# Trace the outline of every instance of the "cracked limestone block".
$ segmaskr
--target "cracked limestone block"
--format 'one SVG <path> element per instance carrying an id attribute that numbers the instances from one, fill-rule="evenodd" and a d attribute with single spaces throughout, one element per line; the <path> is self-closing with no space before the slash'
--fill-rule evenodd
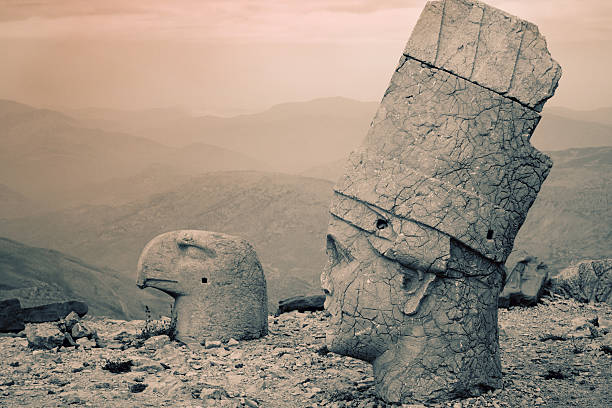
<path id="1" fill-rule="evenodd" d="M 537 75 L 539 67 L 552 64 L 547 49 L 529 54 L 529 62 L 536 68 L 529 73 L 515 72 L 516 60 L 521 61 L 520 46 L 527 29 L 537 33 L 535 26 L 480 3 L 455 0 L 428 3 L 410 39 L 362 146 L 350 155 L 345 174 L 334 187 L 327 238 L 328 264 L 320 278 L 327 295 L 325 305 L 332 317 L 326 343 L 333 352 L 372 362 L 378 395 L 387 402 L 400 403 L 441 401 L 479 393 L 502 386 L 497 323 L 498 297 L 505 278 L 504 262 L 512 250 L 514 239 L 553 164 L 549 158 L 531 146 L 529 139 L 540 119 L 538 108 L 553 94 L 559 75 Z M 551 94 L 523 100 L 507 94 L 516 83 L 532 91 L 549 89 Z M 493 89 L 503 82 L 505 91 Z"/>
<path id="2" fill-rule="evenodd" d="M 413 34 L 407 44 L 404 54 L 432 66 L 435 66 L 515 100 L 539 112 L 546 101 L 553 95 L 561 75 L 561 69 L 558 63 L 552 59 L 546 45 L 546 41 L 535 25 L 480 2 L 463 0 L 428 1 L 415 27 Z"/>
<path id="3" fill-rule="evenodd" d="M 228 341 L 231 337 L 238 340 L 258 338 L 267 335 L 267 298 L 266 283 L 262 267 L 252 246 L 246 241 L 240 238 L 220 233 L 194 230 L 181 230 L 161 234 L 149 242 L 142 251 L 138 264 L 137 285 L 141 288 L 150 287 L 158 289 L 172 296 L 175 300 L 172 317 L 175 324 L 175 334 L 177 339 L 186 343 L 201 342 L 205 340 Z"/>

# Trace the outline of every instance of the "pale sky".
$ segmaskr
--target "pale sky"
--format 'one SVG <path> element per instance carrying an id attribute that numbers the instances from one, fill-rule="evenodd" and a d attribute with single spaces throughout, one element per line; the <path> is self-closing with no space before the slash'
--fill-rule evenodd
<path id="1" fill-rule="evenodd" d="M 262 110 L 274 104 L 330 96 L 341 96 L 368 101 L 379 100 L 426 0 L 57 0 L 0 0 L 0 99 L 10 99 L 35 105 L 73 108 L 93 106 L 132 109 L 183 105 L 198 112 L 233 113 Z M 536 24 L 546 37 L 552 56 L 562 65 L 563 75 L 557 93 L 549 104 L 577 109 L 590 109 L 612 105 L 612 82 L 610 71 L 612 64 L 612 0 L 489 0 L 488 3 Z"/>

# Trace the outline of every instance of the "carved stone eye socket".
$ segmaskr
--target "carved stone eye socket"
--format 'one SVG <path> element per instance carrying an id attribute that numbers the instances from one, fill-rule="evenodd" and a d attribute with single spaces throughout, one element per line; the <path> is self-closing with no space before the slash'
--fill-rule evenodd
<path id="1" fill-rule="evenodd" d="M 489 240 L 493 239 L 493 237 L 494 231 L 490 229 L 489 229 L 487 233 L 487 239 Z"/>
<path id="2" fill-rule="evenodd" d="M 205 277 L 204 276 L 201 280 L 201 281 L 203 284 L 207 283 L 207 278 Z"/>
<path id="3" fill-rule="evenodd" d="M 378 219 L 376 222 L 376 228 L 380 230 L 386 229 L 385 228 L 388 226 L 388 222 L 386 220 L 382 219 Z"/>

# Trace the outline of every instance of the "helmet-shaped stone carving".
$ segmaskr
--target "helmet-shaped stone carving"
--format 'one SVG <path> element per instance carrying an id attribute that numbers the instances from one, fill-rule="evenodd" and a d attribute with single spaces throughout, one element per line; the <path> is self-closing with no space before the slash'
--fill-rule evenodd
<path id="1" fill-rule="evenodd" d="M 372 362 L 379 396 L 388 402 L 437 401 L 478 393 L 502 385 L 497 326 L 497 301 L 504 277 L 503 265 L 513 246 L 514 239 L 552 165 L 549 158 L 531 146 L 529 139 L 539 121 L 542 106 L 553 94 L 562 71 L 551 57 L 537 26 L 477 1 L 443 0 L 428 2 L 405 49 L 362 146 L 350 155 L 345 174 L 334 188 L 327 239 L 328 265 L 320 278 L 327 294 L 326 307 L 333 317 L 326 340 L 331 351 Z"/>
<path id="2" fill-rule="evenodd" d="M 138 262 L 138 272 L 137 285 L 141 288 L 149 287 L 161 290 L 174 298 L 173 318 L 176 324 L 176 338 L 186 343 L 207 340 L 251 339 L 261 337 L 267 334 L 267 300 L 266 283 L 262 268 L 254 250 L 248 242 L 240 238 L 220 233 L 195 230 L 181 230 L 162 234 L 156 237 L 145 246 Z"/>

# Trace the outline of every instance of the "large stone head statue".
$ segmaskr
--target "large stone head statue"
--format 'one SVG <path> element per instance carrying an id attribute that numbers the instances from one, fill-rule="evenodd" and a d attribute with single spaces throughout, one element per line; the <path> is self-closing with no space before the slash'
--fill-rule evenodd
<path id="1" fill-rule="evenodd" d="M 511 251 L 515 237 L 552 165 L 549 158 L 532 147 L 529 140 L 540 118 L 539 112 L 545 101 L 553 95 L 562 70 L 550 56 L 536 26 L 481 3 L 462 0 L 429 1 L 416 26 L 361 148 L 351 154 L 345 173 L 334 188 L 327 239 L 328 265 L 321 277 L 332 322 L 326 341 L 331 351 L 372 362 L 379 396 L 389 402 L 434 401 L 479 393 L 502 385 L 497 326 L 497 301 L 504 277 L 503 264 Z"/>
<path id="2" fill-rule="evenodd" d="M 162 234 L 156 237 L 145 246 L 138 262 L 137 285 L 142 288 L 149 287 L 161 290 L 174 298 L 173 318 L 176 324 L 176 338 L 184 342 L 200 342 L 205 339 L 226 341 L 233 337 L 238 340 L 258 338 L 267 334 L 267 297 L 265 277 L 255 252 L 249 243 L 239 238 L 219 233 L 194 230 L 182 230 Z"/>

